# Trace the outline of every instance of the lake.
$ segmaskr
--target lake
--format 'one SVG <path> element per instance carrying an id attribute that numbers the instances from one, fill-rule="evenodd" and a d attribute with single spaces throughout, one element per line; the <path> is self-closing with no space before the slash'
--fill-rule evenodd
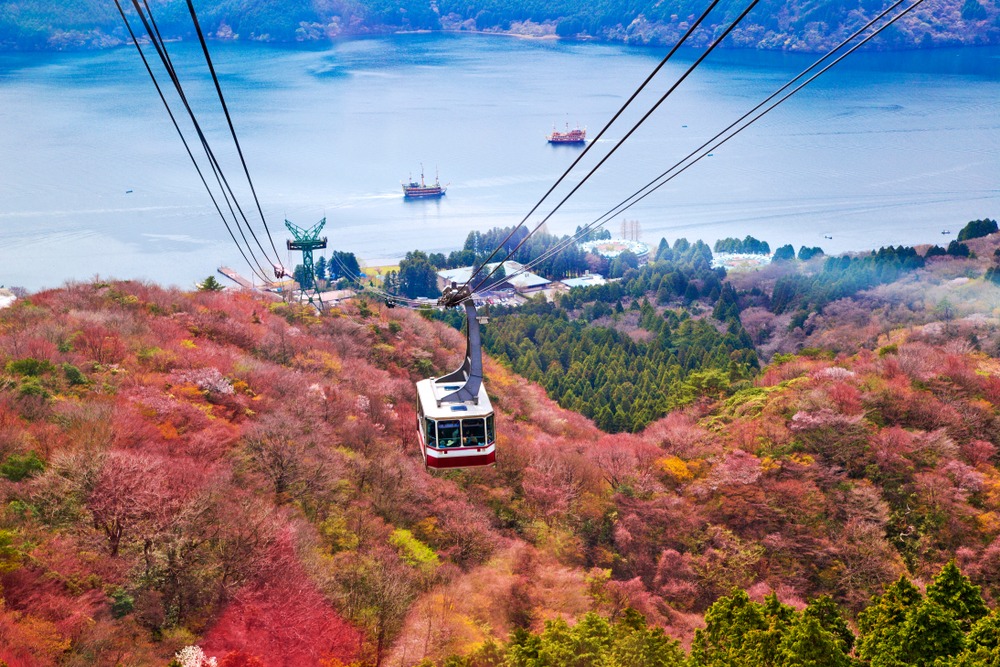
<path id="1" fill-rule="evenodd" d="M 447 252 L 461 247 L 469 230 L 516 224 L 579 153 L 578 147 L 548 145 L 543 136 L 554 127 L 586 127 L 592 138 L 663 55 L 661 49 L 477 35 L 400 35 L 301 48 L 213 42 L 212 52 L 272 234 L 288 267 L 300 260 L 285 250 L 284 218 L 306 228 L 326 216 L 330 248 L 354 252 L 369 264 L 399 258 L 412 249 Z M 643 241 L 754 236 L 777 245 L 818 245 L 828 252 L 862 250 L 886 244 L 944 243 L 969 220 L 1000 215 L 1000 48 L 856 54 L 623 216 L 640 222 Z M 80 53 L 0 54 L 0 284 L 38 289 L 93 277 L 138 278 L 187 288 L 225 264 L 251 275 L 212 206 L 133 48 Z M 733 50 L 715 52 L 546 225 L 559 235 L 589 223 L 727 125 L 812 61 L 814 56 Z M 169 44 L 199 115 L 233 183 L 244 181 L 197 45 Z M 682 52 L 581 164 L 591 167 L 698 54 Z M 421 164 L 431 181 L 436 171 L 449 190 L 440 201 L 405 201 L 399 182 L 420 174 Z M 240 194 L 248 213 L 255 208 L 244 188 Z M 617 236 L 622 215 L 608 225 Z"/>

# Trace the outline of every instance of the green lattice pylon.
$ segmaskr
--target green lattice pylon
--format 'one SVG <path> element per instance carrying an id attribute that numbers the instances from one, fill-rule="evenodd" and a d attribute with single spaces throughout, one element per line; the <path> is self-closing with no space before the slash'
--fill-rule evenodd
<path id="1" fill-rule="evenodd" d="M 304 272 L 311 282 L 312 292 L 307 296 L 308 285 L 301 285 L 301 298 L 314 305 L 317 309 L 322 310 L 322 300 L 320 296 L 313 260 L 313 250 L 327 248 L 327 237 L 320 238 L 319 234 L 326 223 L 326 217 L 309 229 L 303 229 L 285 219 L 285 225 L 295 239 L 289 239 L 286 243 L 288 250 L 297 250 L 302 252 Z"/>

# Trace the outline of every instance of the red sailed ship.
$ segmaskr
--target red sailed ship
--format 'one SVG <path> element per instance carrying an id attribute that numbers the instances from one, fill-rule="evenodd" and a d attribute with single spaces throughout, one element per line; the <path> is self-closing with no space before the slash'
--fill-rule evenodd
<path id="1" fill-rule="evenodd" d="M 426 184 L 424 178 L 423 167 L 421 167 L 421 177 L 419 182 L 411 180 L 407 183 L 402 184 L 403 191 L 406 198 L 420 198 L 439 197 L 444 195 L 446 191 L 446 187 L 441 186 L 437 174 L 433 185 Z"/>
<path id="2" fill-rule="evenodd" d="M 546 137 L 549 143 L 585 143 L 586 139 L 586 130 L 577 128 L 570 131 L 567 123 L 567 132 L 557 132 L 554 127 L 552 133 Z"/>

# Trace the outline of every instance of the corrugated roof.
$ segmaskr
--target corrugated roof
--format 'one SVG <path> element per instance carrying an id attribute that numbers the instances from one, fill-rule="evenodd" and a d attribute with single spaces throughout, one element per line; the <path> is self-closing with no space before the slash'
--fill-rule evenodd
<path id="1" fill-rule="evenodd" d="M 508 282 L 516 288 L 527 289 L 548 284 L 550 281 L 529 271 L 510 278 Z M 469 280 L 472 274 L 473 266 L 438 271 L 437 275 L 447 281 L 462 284 Z M 515 261 L 509 260 L 503 263 L 506 274 L 511 275 L 522 270 L 523 265 Z M 497 262 L 486 265 L 486 270 L 479 275 L 486 276 L 497 266 Z"/>

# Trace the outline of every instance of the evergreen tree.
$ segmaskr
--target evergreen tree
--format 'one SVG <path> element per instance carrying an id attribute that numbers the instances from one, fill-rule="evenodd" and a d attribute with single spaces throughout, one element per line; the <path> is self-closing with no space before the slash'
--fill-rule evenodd
<path id="1" fill-rule="evenodd" d="M 554 667 L 597 667 L 604 664 L 605 657 L 610 651 L 612 643 L 611 628 L 607 620 L 593 613 L 588 613 L 572 628 L 563 619 L 547 620 L 538 645 L 537 656 L 534 660 L 523 663 L 515 663 L 515 667 Z"/>
<path id="2" fill-rule="evenodd" d="M 661 239 L 654 257 L 655 261 L 668 261 L 673 259 L 673 254 L 669 244 L 664 237 Z"/>
<path id="3" fill-rule="evenodd" d="M 925 253 L 924 257 L 928 258 L 936 256 L 943 256 L 947 255 L 947 251 L 940 246 L 934 245 L 929 248 Z"/>
<path id="4" fill-rule="evenodd" d="M 901 644 L 890 654 L 904 665 L 916 667 L 933 667 L 939 658 L 946 658 L 958 655 L 963 648 L 964 638 L 960 626 L 951 613 L 939 604 L 926 598 L 921 604 L 911 611 L 903 625 L 899 638 Z M 896 662 L 878 662 L 873 658 L 872 667 L 899 664 Z"/>
<path id="5" fill-rule="evenodd" d="M 738 322 L 740 311 L 737 302 L 736 292 L 731 285 L 727 283 L 723 286 L 713 312 L 713 317 L 718 320 L 725 322 L 735 319 Z"/>
<path id="6" fill-rule="evenodd" d="M 540 637 L 521 627 L 516 627 L 512 633 L 507 655 L 511 667 L 540 667 L 539 656 L 542 642 Z"/>
<path id="7" fill-rule="evenodd" d="M 313 283 L 313 276 L 307 272 L 304 265 L 299 264 L 294 267 L 292 277 L 298 283 L 301 289 L 308 289 L 312 287 Z"/>
<path id="8" fill-rule="evenodd" d="M 773 592 L 766 597 L 761 607 L 769 626 L 764 630 L 751 630 L 747 637 L 743 659 L 744 664 L 768 666 L 781 664 L 781 646 L 786 634 L 799 617 L 795 610 L 789 606 L 781 603 Z"/>
<path id="9" fill-rule="evenodd" d="M 989 19 L 989 11 L 977 0 L 965 0 L 961 12 L 962 19 L 966 21 L 977 21 Z"/>
<path id="10" fill-rule="evenodd" d="M 807 261 L 815 257 L 822 256 L 824 253 L 822 249 L 818 247 L 811 247 L 801 246 L 797 256 L 800 261 Z"/>
<path id="11" fill-rule="evenodd" d="M 613 645 L 605 665 L 609 667 L 682 667 L 685 663 L 685 657 L 677 641 L 667 637 L 662 628 L 649 628 L 641 614 L 632 609 L 627 609 L 622 620 L 613 627 Z"/>
<path id="12" fill-rule="evenodd" d="M 988 219 L 977 220 L 971 221 L 964 226 L 957 236 L 959 242 L 982 237 L 989 235 L 998 231 L 998 224 L 995 220 Z"/>
<path id="13" fill-rule="evenodd" d="M 327 263 L 327 274 L 331 280 L 338 278 L 345 279 L 351 282 L 357 281 L 361 275 L 361 269 L 354 253 L 332 250 L 330 259 Z"/>
<path id="14" fill-rule="evenodd" d="M 920 604 L 922 597 L 919 591 L 904 575 L 889 587 L 882 596 L 874 598 L 871 604 L 857 616 L 860 634 L 857 651 L 859 657 L 871 663 L 872 667 L 885 667 L 901 665 L 902 638 L 903 628 L 910 613 Z"/>
<path id="15" fill-rule="evenodd" d="M 784 637 L 780 646 L 780 666 L 785 667 L 849 667 L 851 663 L 842 648 L 841 640 L 833 634 L 822 627 L 818 619 L 812 616 L 803 615 L 800 620 L 793 625 Z"/>
<path id="16" fill-rule="evenodd" d="M 223 285 L 216 279 L 214 275 L 210 275 L 201 282 L 197 284 L 198 291 L 210 291 L 212 292 L 221 291 L 225 289 Z"/>
<path id="17" fill-rule="evenodd" d="M 776 249 L 772 258 L 772 262 L 776 262 L 789 261 L 795 259 L 795 253 L 794 248 L 791 244 L 787 244 Z"/>
<path id="18" fill-rule="evenodd" d="M 993 612 L 979 620 L 972 628 L 967 636 L 965 650 L 949 663 L 947 667 L 1000 667 L 1000 610 L 994 610 Z"/>
<path id="19" fill-rule="evenodd" d="M 944 609 L 949 611 L 962 628 L 963 632 L 969 631 L 973 624 L 980 619 L 986 616 L 989 612 L 981 595 L 979 586 L 973 585 L 969 579 L 963 575 L 953 560 L 946 564 L 928 587 L 926 593 L 927 599 L 936 603 Z"/>
<path id="20" fill-rule="evenodd" d="M 824 595 L 810 602 L 802 614 L 806 617 L 815 619 L 823 629 L 831 633 L 838 640 L 842 651 L 846 654 L 851 652 L 855 642 L 855 636 L 848 626 L 841 613 L 839 608 L 830 596 Z"/>
<path id="21" fill-rule="evenodd" d="M 420 251 L 408 252 L 404 260 L 400 262 L 398 278 L 400 293 L 408 298 L 427 297 L 435 297 L 441 295 L 437 285 L 437 275 L 426 254 Z"/>
<path id="22" fill-rule="evenodd" d="M 969 647 L 981 647 L 994 652 L 1000 651 L 1000 607 L 976 622 L 967 636 Z"/>
<path id="23" fill-rule="evenodd" d="M 947 255 L 958 257 L 969 257 L 971 254 L 969 247 L 967 245 L 956 240 L 952 240 L 949 244 L 946 250 Z"/>
<path id="24" fill-rule="evenodd" d="M 751 666 L 748 640 L 753 634 L 767 631 L 771 625 L 760 605 L 751 601 L 745 591 L 737 590 L 729 596 L 720 598 L 707 611 L 705 616 L 706 628 L 696 630 L 689 661 L 690 667 L 734 667 L 740 665 Z"/>

